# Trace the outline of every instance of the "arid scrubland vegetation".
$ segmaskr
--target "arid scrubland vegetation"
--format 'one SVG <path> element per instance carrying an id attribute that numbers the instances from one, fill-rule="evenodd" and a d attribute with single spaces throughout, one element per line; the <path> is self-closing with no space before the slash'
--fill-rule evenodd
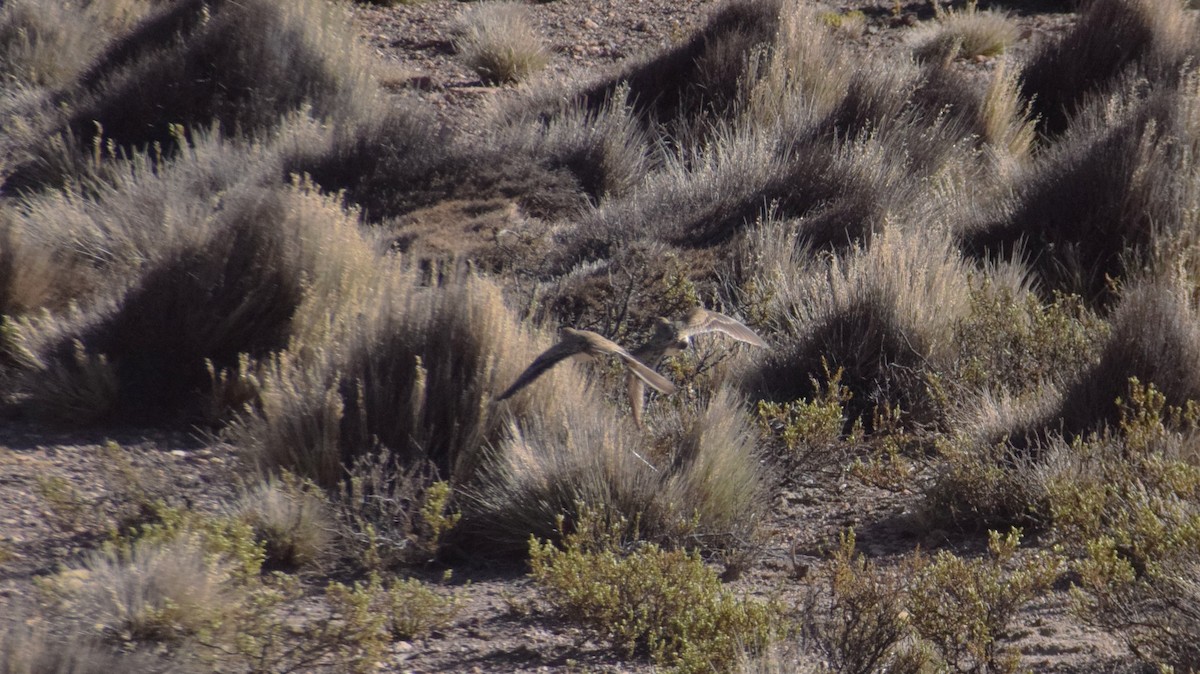
<path id="1" fill-rule="evenodd" d="M 384 93 L 377 60 L 360 42 L 343 6 L 327 0 L 10 0 L 0 7 L 0 388 L 4 401 L 4 466 L 42 448 L 39 437 L 195 436 L 182 456 L 229 456 L 187 493 L 121 441 L 99 442 L 87 467 L 36 476 L 3 509 L 33 508 L 73 549 L 63 555 L 10 535 L 0 545 L 6 597 L 0 672 L 601 671 L 1020 672 L 1038 655 L 1060 672 L 1200 671 L 1200 29 L 1195 11 L 1178 0 L 1085 0 L 1071 25 L 1016 57 L 1003 56 L 1022 33 L 1004 5 L 920 4 L 864 13 L 787 0 L 728 0 L 667 46 L 570 84 L 536 79 L 552 56 L 525 4 L 465 4 L 451 47 L 484 83 L 522 82 L 454 125 L 418 97 Z M 503 402 L 496 399 L 565 326 L 593 331 L 631 349 L 651 334 L 656 316 L 677 318 L 699 305 L 738 317 L 771 345 L 759 350 L 704 335 L 658 368 L 678 390 L 647 398 L 644 429 L 633 422 L 620 365 L 561 363 Z M 434 644 L 479 631 L 509 646 L 488 655 L 430 657 Z M 853 40 L 881 26 L 907 36 L 889 50 L 852 49 Z M 523 629 L 564 635 L 554 653 L 524 644 Z M 837 503 L 854 515 L 835 524 L 804 519 Z M 496 602 L 478 600 L 498 573 L 505 586 Z M 1036 632 L 1052 644 L 1032 654 L 1021 639 Z M 1070 641 L 1075 634 L 1111 645 L 1104 653 Z"/>

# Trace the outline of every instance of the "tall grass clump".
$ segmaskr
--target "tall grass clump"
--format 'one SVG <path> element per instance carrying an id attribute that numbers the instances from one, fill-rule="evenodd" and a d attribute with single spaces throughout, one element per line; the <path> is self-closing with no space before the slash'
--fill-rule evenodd
<path id="1" fill-rule="evenodd" d="M 969 2 L 964 10 L 944 10 L 937 18 L 936 26 L 926 29 L 919 28 L 913 38 L 917 45 L 914 51 L 918 58 L 931 60 L 963 58 L 973 58 L 977 56 L 996 56 L 1002 54 L 1019 36 L 1018 26 L 1003 13 L 978 10 L 974 2 Z"/>
<path id="2" fill-rule="evenodd" d="M 50 166 L 55 136 L 68 146 L 64 150 L 88 157 L 96 148 L 111 147 L 119 154 L 156 146 L 168 154 L 177 149 L 172 142 L 173 127 L 194 128 L 218 124 L 227 135 L 253 134 L 276 128 L 284 115 L 308 106 L 316 118 L 354 119 L 373 103 L 375 94 L 365 51 L 356 43 L 339 7 L 316 1 L 253 0 L 215 3 L 181 2 L 164 10 L 169 15 L 148 17 L 147 26 L 181 31 L 163 45 L 163 35 L 134 27 L 129 39 L 99 56 L 87 83 L 68 89 L 64 99 L 72 112 L 61 128 L 55 129 L 32 152 L 35 156 L 8 178 L 6 189 L 34 189 L 62 183 L 68 176 Z"/>
<path id="3" fill-rule="evenodd" d="M 762 397 L 783 401 L 818 395 L 821 373 L 841 370 L 841 383 L 852 395 L 845 408 L 851 420 L 860 417 L 869 422 L 874 412 L 884 408 L 901 411 L 910 421 L 921 424 L 942 422 L 944 411 L 927 389 L 929 376 L 945 364 L 953 347 L 954 325 L 969 309 L 969 286 L 966 265 L 942 238 L 890 229 L 866 247 L 855 249 L 842 256 L 831 254 L 812 261 L 803 247 L 794 248 L 786 266 L 760 269 L 761 282 L 773 290 L 769 313 L 779 332 L 778 346 L 760 360 L 746 378 L 746 385 Z M 785 255 L 763 255 L 761 259 L 783 261 Z M 772 245 L 773 237 L 764 231 L 763 245 Z"/>
<path id="4" fill-rule="evenodd" d="M 56 260 L 55 250 L 33 239 L 30 232 L 24 231 L 8 208 L 0 206 L 0 316 L 19 315 L 42 307 L 53 306 L 61 307 L 73 294 L 82 293 L 83 278 L 72 279 L 72 283 L 59 273 L 60 261 Z"/>
<path id="5" fill-rule="evenodd" d="M 31 0 L 15 0 L 0 7 L 0 79 L 8 86 L 15 85 L 54 88 L 66 85 L 79 75 L 102 50 L 106 41 L 121 33 L 151 9 L 149 0 L 98 0 L 74 6 L 59 2 L 35 2 Z"/>
<path id="6" fill-rule="evenodd" d="M 941 447 L 947 463 L 926 493 L 929 515 L 968 528 L 1014 525 L 1064 528 L 1063 508 L 1056 501 L 1070 485 L 1136 484 L 1145 476 L 1122 474 L 1125 469 L 1141 470 L 1139 456 L 1147 451 L 1164 453 L 1170 461 L 1187 461 L 1187 436 L 1175 436 L 1166 408 L 1183 408 L 1200 397 L 1196 363 L 1200 357 L 1200 332 L 1196 331 L 1195 305 L 1184 290 L 1167 281 L 1147 282 L 1126 291 L 1111 320 L 1111 332 L 1097 334 L 1078 346 L 1093 354 L 1081 362 L 1074 354 L 1076 372 L 1063 372 L 1064 380 L 1046 382 L 1023 393 L 1016 389 L 974 398 L 975 412 L 964 411 L 962 437 Z M 1130 436 L 1141 436 L 1142 449 L 1130 450 Z M 1147 406 L 1149 400 L 1157 406 L 1149 412 L 1130 412 Z M 1098 508 L 1091 493 L 1092 506 L 1079 503 L 1072 508 Z M 1144 386 L 1154 386 L 1154 400 L 1148 398 Z M 1047 357 L 1070 341 L 1046 351 Z M 1147 449 L 1147 438 L 1158 439 Z"/>
<path id="7" fill-rule="evenodd" d="M 213 129 L 188 133 L 176 126 L 172 143 L 177 160 L 161 166 L 161 155 L 152 151 L 98 165 L 92 162 L 61 167 L 77 176 L 71 185 L 6 201 L 0 211 L 0 228 L 5 232 L 2 257 L 12 310 L 0 309 L 5 313 L 25 313 L 39 309 L 62 311 L 70 301 L 85 307 L 101 296 L 118 293 L 140 275 L 148 263 L 170 249 L 195 243 L 209 234 L 216 200 L 241 184 L 272 181 L 279 170 L 272 139 L 243 144 L 234 141 Z M 315 136 L 315 124 L 304 115 L 289 118 L 286 135 L 294 144 Z"/>
<path id="8" fill-rule="evenodd" d="M 71 615 L 88 620 L 113 641 L 172 642 L 192 636 L 216 624 L 230 608 L 235 592 L 234 570 L 230 561 L 208 551 L 197 537 L 185 535 L 170 541 L 147 539 L 91 554 L 85 561 L 82 571 L 59 578 L 51 587 L 60 597 Z"/>
<path id="9" fill-rule="evenodd" d="M 264 568 L 295 569 L 315 566 L 329 556 L 333 546 L 334 517 L 329 501 L 320 493 L 292 477 L 285 475 L 280 478 L 269 478 L 246 490 L 230 508 L 231 515 L 250 526 L 264 550 Z"/>
<path id="10" fill-rule="evenodd" d="M 535 31 L 523 6 L 515 3 L 491 1 L 474 6 L 464 11 L 459 18 L 453 42 L 454 47 L 465 64 L 472 69 L 487 83 L 500 84 L 526 80 L 547 65 L 550 55 L 541 38 Z"/>
<path id="11" fill-rule="evenodd" d="M 1076 382 L 1065 390 L 1060 416 L 1063 430 L 1070 434 L 1081 434 L 1104 425 L 1116 425 L 1119 411 L 1116 401 L 1126 396 L 1130 377 L 1158 387 L 1169 404 L 1179 406 L 1190 400 L 1200 400 L 1200 319 L 1195 301 L 1187 289 L 1169 281 L 1140 283 L 1125 292 L 1113 315 L 1111 333 L 1101 349 L 1097 364 L 1080 374 Z"/>
<path id="12" fill-rule="evenodd" d="M 627 194 L 639 184 L 653 167 L 650 135 L 637 123 L 627 89 L 618 88 L 611 99 L 596 110 L 588 110 L 577 102 L 570 102 L 547 117 L 519 108 L 501 116 L 495 131 L 496 144 L 508 154 L 523 154 L 537 158 L 549 169 L 566 169 L 576 178 L 582 190 L 593 203 Z"/>
<path id="13" fill-rule="evenodd" d="M 765 53 L 750 58 L 742 86 L 741 103 L 738 111 L 739 123 L 749 127 L 767 128 L 779 124 L 798 129 L 803 129 L 826 117 L 845 96 L 856 69 L 852 67 L 847 51 L 839 47 L 825 21 L 805 3 L 788 2 L 781 5 L 776 34 L 773 42 Z"/>
<path id="14" fill-rule="evenodd" d="M 706 403 L 696 402 L 657 421 L 661 426 L 651 441 L 634 433 L 631 427 L 612 418 L 612 411 L 596 404 L 573 412 L 570 428 L 553 419 L 530 418 L 513 425 L 485 466 L 479 486 L 471 490 L 460 529 L 465 545 L 507 554 L 522 554 L 531 534 L 547 540 L 559 540 L 556 518 L 565 515 L 568 528 L 574 526 L 583 506 L 612 521 L 622 518 L 637 525 L 637 536 L 667 545 L 686 545 L 733 552 L 753 544 L 767 484 L 756 457 L 756 436 L 737 400 L 726 390 Z"/>
<path id="15" fill-rule="evenodd" d="M 1056 431 L 1027 436 L 1015 436 L 990 445 L 966 443 L 942 449 L 947 461 L 936 479 L 926 490 L 926 515 L 932 521 L 967 529 L 1015 525 L 1033 527 L 1080 557 L 1093 545 L 1113 540 L 1123 558 L 1141 574 L 1154 564 L 1191 553 L 1200 543 L 1197 512 L 1197 472 L 1194 448 L 1197 416 L 1193 400 L 1180 406 L 1168 404 L 1165 395 L 1151 384 L 1143 384 L 1136 377 L 1129 380 L 1121 397 L 1111 404 L 1117 409 L 1116 421 L 1084 436 L 1067 437 Z"/>
<path id="16" fill-rule="evenodd" d="M 503 303 L 499 287 L 491 281 L 468 274 L 425 288 L 417 272 L 380 263 L 373 278 L 363 278 L 355 288 L 320 296 L 300 310 L 309 322 L 329 324 L 328 332 L 301 343 L 273 360 L 261 379 L 261 403 L 230 431 L 251 462 L 268 471 L 285 469 L 333 490 L 357 458 L 388 448 L 398 466 L 413 466 L 429 460 L 445 480 L 470 477 L 485 443 L 496 440 L 504 422 L 502 411 L 491 400 L 538 354 L 535 345 Z M 561 419 L 554 395 L 570 400 L 556 383 L 559 373 L 552 372 L 538 382 L 538 394 L 516 398 L 505 407 L 518 415 L 536 411 Z"/>
<path id="17" fill-rule="evenodd" d="M 8 674 L 104 674 L 116 671 L 144 674 L 172 671 L 171 663 L 157 659 L 150 655 L 122 653 L 113 648 L 108 648 L 82 633 L 67 636 L 51 635 L 45 627 L 35 627 L 18 622 L 16 616 L 10 616 L 10 622 L 0 628 L 0 670 Z"/>
<path id="18" fill-rule="evenodd" d="M 341 126 L 320 142 L 300 143 L 290 149 L 284 160 L 285 172 L 310 175 L 314 182 L 329 192 L 344 191 L 347 199 L 361 208 L 367 221 L 376 222 L 401 216 L 446 200 L 484 200 L 500 198 L 514 200 L 528 214 L 543 218 L 555 218 L 579 213 L 587 207 L 587 193 L 621 185 L 622 175 L 638 171 L 627 124 L 619 116 L 597 115 L 595 128 L 580 127 L 581 120 L 550 121 L 545 129 L 538 129 L 527 119 L 514 128 L 490 128 L 479 136 L 465 137 L 450 130 L 427 108 L 412 104 L 401 104 L 389 112 L 367 115 L 357 123 Z M 600 138 L 600 130 L 618 134 Z"/>
<path id="19" fill-rule="evenodd" d="M 1200 92 L 1200 76 L 1193 70 L 1176 86 L 1160 86 L 1139 99 L 1127 91 L 1098 102 L 1079 114 L 1074 127 L 1019 180 L 1015 194 L 980 225 L 970 227 L 964 236 L 971 254 L 1008 259 L 1021 247 L 1045 288 L 1082 295 L 1089 303 L 1103 303 L 1112 299 L 1110 279 L 1129 281 L 1148 269 L 1170 269 L 1171 261 L 1159 259 L 1158 250 L 1169 242 L 1193 237 L 1200 194 L 1196 187 L 1200 166 L 1195 159 L 1200 137 L 1196 113 Z"/>
<path id="20" fill-rule="evenodd" d="M 624 198 L 612 200 L 587 215 L 577 229 L 564 237 L 570 256 L 593 255 L 627 246 L 630 231 L 640 232 L 643 240 L 690 249 L 718 249 L 740 240 L 761 218 L 789 219 L 800 237 L 815 249 L 840 249 L 870 240 L 894 212 L 919 207 L 913 173 L 903 156 L 895 152 L 901 145 L 870 136 L 859 140 L 786 140 L 781 128 L 729 130 L 714 134 L 714 141 L 697 155 L 675 157 Z"/>
<path id="21" fill-rule="evenodd" d="M 705 124 L 721 118 L 735 109 L 748 77 L 754 73 L 749 66 L 761 50 L 770 48 L 775 42 L 783 11 L 780 0 L 761 2 L 730 0 L 715 7 L 708 16 L 704 25 L 677 45 L 652 57 L 637 61 L 610 77 L 588 86 L 576 95 L 588 109 L 599 109 L 620 88 L 627 87 L 634 112 L 648 129 L 664 124 L 672 137 L 701 131 Z"/>
<path id="22" fill-rule="evenodd" d="M 1198 36 L 1194 20 L 1186 14 L 1182 3 L 1172 0 L 1096 0 L 1085 7 L 1079 21 L 1061 39 L 1048 42 L 1031 58 L 1022 75 L 1022 96 L 1031 103 L 1041 131 L 1053 136 L 1064 133 L 1089 96 L 1106 96 L 1123 75 L 1145 76 L 1153 82 L 1170 81 L 1190 57 L 1193 61 L 1197 55 Z"/>
<path id="23" fill-rule="evenodd" d="M 217 212 L 183 214 L 191 229 L 176 244 L 153 252 L 126 288 L 119 285 L 87 306 L 73 307 L 63 314 L 28 317 L 17 326 L 22 362 L 16 391 L 32 414 L 70 423 L 88 423 L 119 418 L 153 421 L 194 417 L 208 405 L 216 384 L 214 373 L 239 368 L 243 354 L 258 358 L 287 345 L 292 333 L 292 318 L 306 294 L 308 279 L 318 267 L 338 258 L 337 246 L 361 244 L 355 223 L 327 199 L 292 188 L 252 188 L 227 196 L 224 208 Z M 161 228 L 182 225 L 168 221 L 154 224 Z"/>

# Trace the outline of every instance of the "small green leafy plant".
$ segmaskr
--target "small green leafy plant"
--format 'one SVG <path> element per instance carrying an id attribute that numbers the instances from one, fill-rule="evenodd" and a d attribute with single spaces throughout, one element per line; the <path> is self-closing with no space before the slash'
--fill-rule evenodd
<path id="1" fill-rule="evenodd" d="M 530 543 L 531 575 L 555 610 L 565 619 L 589 628 L 630 655 L 648 654 L 652 661 L 680 672 L 728 671 L 743 651 L 758 652 L 764 649 L 777 629 L 781 609 L 773 603 L 739 598 L 723 587 L 716 573 L 695 554 L 682 550 L 665 550 L 651 543 L 626 553 L 619 544 L 628 524 L 622 520 L 607 524 L 593 510 L 580 517 L 573 532 L 563 534 L 563 548 L 533 539 Z"/>

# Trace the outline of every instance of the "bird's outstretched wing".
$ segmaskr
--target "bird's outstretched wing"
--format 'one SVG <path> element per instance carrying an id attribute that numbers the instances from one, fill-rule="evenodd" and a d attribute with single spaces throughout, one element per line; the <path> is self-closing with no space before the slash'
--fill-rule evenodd
<path id="1" fill-rule="evenodd" d="M 675 393 L 676 387 L 672 382 L 635 358 L 623 349 L 619 349 L 615 353 L 635 376 L 656 390 L 665 395 Z"/>
<path id="2" fill-rule="evenodd" d="M 627 393 L 629 400 L 632 414 L 635 424 L 639 428 L 643 428 L 644 396 L 645 385 L 642 379 L 632 374 L 632 371 L 626 378 Z"/>
<path id="3" fill-rule="evenodd" d="M 716 331 L 743 342 L 759 347 L 765 348 L 769 345 L 750 328 L 733 318 L 723 314 L 696 306 L 686 317 L 680 330 L 680 338 L 687 338 L 699 334 Z"/>
<path id="4" fill-rule="evenodd" d="M 507 399 L 542 375 L 546 371 L 564 359 L 584 350 L 584 343 L 573 341 L 560 341 L 537 357 L 518 377 L 511 386 L 498 396 L 497 400 Z"/>

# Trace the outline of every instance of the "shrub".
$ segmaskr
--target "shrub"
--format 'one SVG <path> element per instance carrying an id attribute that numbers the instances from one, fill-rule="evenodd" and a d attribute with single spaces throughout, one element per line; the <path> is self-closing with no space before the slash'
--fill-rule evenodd
<path id="1" fill-rule="evenodd" d="M 1182 407 L 1168 405 L 1165 396 L 1153 387 L 1132 380 L 1127 398 L 1119 402 L 1120 420 L 1116 429 L 1080 447 L 1078 469 L 1052 484 L 1052 508 L 1059 534 L 1082 558 L 1075 564 L 1079 579 L 1075 594 L 1075 608 L 1085 621 L 1121 635 L 1138 657 L 1156 664 L 1191 670 L 1200 662 L 1196 638 L 1200 627 L 1195 610 L 1195 556 L 1200 547 L 1200 469 L 1196 464 L 1195 445 L 1200 412 L 1193 401 Z"/>
<path id="2" fill-rule="evenodd" d="M 60 476 L 38 476 L 34 491 L 46 507 L 47 520 L 67 533 L 90 539 L 105 537 L 114 539 L 129 535 L 144 526 L 159 523 L 181 504 L 173 484 L 160 472 L 144 469 L 131 460 L 133 449 L 108 441 L 97 449 L 97 468 L 87 475 L 92 484 L 101 486 L 99 493 Z"/>
<path id="3" fill-rule="evenodd" d="M 339 519 L 339 536 L 344 543 L 343 556 L 370 572 L 378 572 L 401 565 L 427 564 L 435 559 L 447 537 L 458 523 L 462 513 L 451 510 L 452 491 L 449 483 L 435 480 L 436 472 L 430 464 L 418 464 L 400 469 L 385 449 L 377 456 L 361 456 L 348 470 L 348 474 L 333 502 Z"/>
<path id="4" fill-rule="evenodd" d="M 1014 448 L 1007 438 L 943 443 L 940 449 L 944 462 L 932 482 L 925 486 L 921 514 L 932 525 L 949 526 L 970 531 L 980 531 L 998 527 L 1020 526 L 1030 530 L 1042 531 L 1052 526 L 1050 485 L 1059 475 L 1070 475 L 1073 448 L 1051 441 L 1037 446 L 1037 459 L 1031 458 L 1029 449 Z"/>
<path id="5" fill-rule="evenodd" d="M 1179 671 L 1190 671 L 1200 667 L 1200 615 L 1195 611 L 1200 594 L 1196 579 L 1200 571 L 1192 560 L 1175 560 L 1155 565 L 1152 575 L 1139 576 L 1111 539 L 1100 539 L 1091 546 L 1081 568 L 1081 583 L 1075 596 L 1077 610 L 1089 623 L 1121 637 L 1135 655 L 1150 664 Z"/>
<path id="6" fill-rule="evenodd" d="M 1095 363 L 1109 327 L 1076 296 L 1054 293 L 1047 302 L 1024 288 L 1015 289 L 985 279 L 971 286 L 969 313 L 961 318 L 955 330 L 955 341 L 958 351 L 950 368 L 953 379 L 975 388 L 1019 394 L 1032 391 L 1044 385 L 1066 383 Z"/>
<path id="7" fill-rule="evenodd" d="M 523 6 L 509 2 L 489 2 L 471 7 L 461 15 L 453 44 L 463 61 L 487 83 L 503 83 L 523 81 L 546 66 L 549 60 L 549 53 L 530 24 Z"/>
<path id="8" fill-rule="evenodd" d="M 840 464 L 846 457 L 849 447 L 842 437 L 849 423 L 844 409 L 853 396 L 841 383 L 842 370 L 830 374 L 826 365 L 822 378 L 812 376 L 813 394 L 811 398 L 780 402 L 759 400 L 757 404 L 757 420 L 760 427 L 779 449 L 778 459 L 788 476 Z"/>
<path id="9" fill-rule="evenodd" d="M 910 643 L 910 620 L 905 607 L 905 594 L 901 577 L 878 567 L 856 552 L 854 532 L 841 534 L 840 544 L 828 566 L 822 569 L 818 580 L 810 587 L 803 604 L 804 618 L 800 626 L 802 648 L 828 665 L 822 670 L 859 674 L 886 671 L 916 673 L 927 669 L 930 663 Z"/>
<path id="10" fill-rule="evenodd" d="M 410 639 L 450 625 L 460 609 L 460 601 L 454 596 L 446 597 L 432 590 L 417 579 L 412 578 L 385 584 L 377 574 L 372 574 L 366 583 L 357 582 L 351 587 L 332 582 L 327 590 L 327 595 L 332 601 L 336 613 L 347 615 L 362 612 L 375 616 L 374 623 L 380 645 L 385 645 L 391 640 Z"/>
<path id="11" fill-rule="evenodd" d="M 825 12 L 818 15 L 818 19 L 827 26 L 851 37 L 861 37 L 865 31 L 867 24 L 866 16 L 860 9 L 843 12 Z"/>
<path id="12" fill-rule="evenodd" d="M 968 561 L 944 550 L 933 557 L 918 553 L 908 560 L 906 573 L 913 578 L 907 598 L 909 618 L 915 631 L 934 646 L 947 665 L 955 671 L 984 672 L 1016 672 L 1019 666 L 1019 655 L 1001 644 L 1015 613 L 1026 603 L 1048 590 L 1059 574 L 1061 561 L 1054 553 L 1038 552 L 1017 556 L 1021 533 L 1015 529 L 1006 534 L 989 532 L 989 558 Z"/>
<path id="13" fill-rule="evenodd" d="M 762 652 L 778 628 L 779 608 L 773 604 L 741 599 L 724 589 L 717 577 L 694 552 L 668 551 L 650 543 L 626 555 L 620 551 L 620 540 L 628 522 L 616 521 L 607 526 L 594 512 L 577 519 L 574 533 L 564 534 L 562 550 L 547 542 L 530 541 L 531 575 L 561 618 L 583 625 L 630 654 L 647 653 L 655 663 L 670 666 L 681 672 L 724 670 L 734 665 L 742 651 Z"/>

